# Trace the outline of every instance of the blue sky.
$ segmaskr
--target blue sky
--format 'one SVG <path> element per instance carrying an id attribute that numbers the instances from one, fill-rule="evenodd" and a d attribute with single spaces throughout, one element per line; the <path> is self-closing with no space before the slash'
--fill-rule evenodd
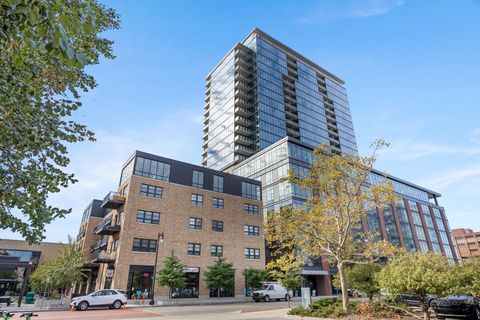
<path id="1" fill-rule="evenodd" d="M 421 1 L 403 0 L 287 1 L 178 1 L 107 1 L 105 5 L 114 7 L 121 16 L 122 29 L 106 34 L 115 42 L 114 51 L 118 58 L 87 69 L 98 80 L 98 87 L 81 98 L 85 106 L 74 116 L 96 132 L 98 141 L 94 143 L 81 143 L 70 147 L 71 163 L 69 170 L 76 174 L 80 182 L 50 198 L 52 204 L 73 209 L 73 213 L 47 227 L 47 241 L 66 241 L 67 234 L 76 235 L 83 210 L 92 198 L 102 198 L 107 192 L 116 188 L 122 164 L 135 149 L 141 150 L 194 163 L 200 163 L 204 90 L 204 78 L 221 57 L 238 41 L 242 40 L 254 27 L 258 27 L 346 81 L 360 154 L 367 154 L 370 141 L 381 137 L 391 142 L 391 148 L 382 154 L 376 168 L 442 193 L 439 203 L 445 207 L 452 227 L 465 227 L 480 230 L 480 210 L 477 201 L 480 197 L 480 110 L 478 100 L 480 88 L 480 1 L 468 0 Z M 0 238 L 20 237 L 5 231 L 0 231 Z"/>

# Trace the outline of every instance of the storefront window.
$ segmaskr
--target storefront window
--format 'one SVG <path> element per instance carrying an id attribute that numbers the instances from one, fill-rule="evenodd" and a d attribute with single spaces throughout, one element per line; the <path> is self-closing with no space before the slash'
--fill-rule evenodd
<path id="1" fill-rule="evenodd" d="M 186 275 L 186 286 L 183 288 L 172 288 L 172 298 L 198 298 L 199 292 L 199 288 L 200 268 L 185 268 L 184 271 Z"/>
<path id="2" fill-rule="evenodd" d="M 130 300 L 134 294 L 138 296 L 139 294 L 142 295 L 146 292 L 146 297 L 151 299 L 151 294 L 153 271 L 153 266 L 130 266 L 130 270 L 129 272 L 127 293 Z"/>

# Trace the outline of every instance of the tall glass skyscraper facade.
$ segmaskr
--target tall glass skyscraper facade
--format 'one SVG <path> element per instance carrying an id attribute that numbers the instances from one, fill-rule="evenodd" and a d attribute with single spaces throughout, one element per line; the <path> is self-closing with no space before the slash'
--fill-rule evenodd
<path id="1" fill-rule="evenodd" d="M 329 144 L 338 153 L 358 153 L 354 130 L 346 91 L 342 80 L 256 28 L 242 43 L 237 43 L 207 77 L 203 155 L 203 165 L 261 181 L 265 217 L 271 211 L 278 211 L 284 206 L 302 206 L 307 198 L 307 192 L 298 186 L 282 180 L 292 168 L 298 176 L 307 173 L 313 161 L 312 149 L 323 143 Z M 400 201 L 383 210 L 373 210 L 363 219 L 358 231 L 374 233 L 378 240 L 384 240 L 412 251 L 426 252 L 430 251 L 446 255 L 452 262 L 457 259 L 445 210 L 437 203 L 440 194 L 395 177 L 387 176 L 375 170 L 369 177 L 369 184 L 376 184 L 388 178 L 393 184 Z M 307 259 L 302 272 L 311 287 L 319 294 L 331 294 L 330 267 L 319 259 Z"/>
<path id="2" fill-rule="evenodd" d="M 346 91 L 341 80 L 314 63 L 259 30 L 255 29 L 242 43 L 238 43 L 222 60 L 207 77 L 203 155 L 203 166 L 224 170 L 287 136 L 314 147 L 324 143 L 329 144 L 339 152 L 350 152 L 357 153 L 357 146 Z"/>

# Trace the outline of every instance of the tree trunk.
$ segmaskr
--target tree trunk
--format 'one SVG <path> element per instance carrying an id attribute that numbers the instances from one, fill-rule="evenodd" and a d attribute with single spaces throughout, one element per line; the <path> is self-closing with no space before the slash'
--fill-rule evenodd
<path id="1" fill-rule="evenodd" d="M 421 305 L 422 311 L 424 315 L 424 320 L 430 320 L 430 316 L 429 307 L 430 306 L 426 305 L 420 301 Z"/>
<path id="2" fill-rule="evenodd" d="M 425 304 L 425 296 L 422 294 L 417 294 L 417 297 L 419 301 L 420 305 L 421 308 L 424 316 L 424 320 L 430 320 L 429 305 L 427 304 Z"/>
<path id="3" fill-rule="evenodd" d="M 217 288 L 217 298 L 219 301 L 220 297 L 220 288 Z"/>
<path id="4" fill-rule="evenodd" d="M 172 289 L 170 286 L 169 291 L 169 300 L 171 300 L 172 294 Z"/>
<path id="5" fill-rule="evenodd" d="M 342 294 L 342 302 L 343 310 L 345 315 L 349 315 L 350 313 L 349 299 L 348 292 L 347 282 L 345 270 L 345 266 L 342 262 L 338 262 L 338 272 L 340 277 Z"/>

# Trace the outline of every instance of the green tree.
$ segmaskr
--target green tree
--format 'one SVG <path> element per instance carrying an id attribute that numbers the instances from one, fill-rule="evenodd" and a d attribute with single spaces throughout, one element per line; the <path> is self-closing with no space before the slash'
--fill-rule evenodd
<path id="1" fill-rule="evenodd" d="M 171 255 L 167 257 L 164 261 L 163 268 L 158 272 L 158 276 L 157 281 L 160 286 L 169 288 L 169 299 L 171 299 L 172 293 L 173 288 L 184 288 L 186 284 L 186 275 L 184 271 L 185 265 L 181 263 L 180 258 L 176 257 L 172 249 Z"/>
<path id="2" fill-rule="evenodd" d="M 453 272 L 452 268 L 449 264 L 447 258 L 433 253 L 408 253 L 388 263 L 380 272 L 378 277 L 380 286 L 390 294 L 395 294 L 408 293 L 416 295 L 420 303 L 425 320 L 431 319 L 430 318 L 428 301 L 425 300 L 427 294 L 433 295 L 444 296 L 448 294 L 454 280 L 452 276 Z"/>
<path id="3" fill-rule="evenodd" d="M 372 300 L 375 295 L 379 294 L 381 288 L 380 288 L 377 277 L 382 267 L 380 264 L 374 263 L 369 263 L 365 264 L 356 264 L 351 266 L 346 269 L 347 283 L 347 287 L 350 289 L 354 289 L 365 294 Z M 340 285 L 340 279 L 337 274 L 334 279 L 334 285 L 339 288 Z"/>
<path id="4" fill-rule="evenodd" d="M 372 184 L 367 187 L 378 150 L 387 145 L 384 141 L 379 140 L 372 145 L 373 151 L 370 156 L 362 157 L 351 154 L 337 154 L 329 147 L 324 145 L 314 150 L 314 161 L 308 173 L 298 176 L 291 170 L 289 181 L 307 191 L 309 196 L 304 207 L 293 208 L 287 207 L 280 211 L 269 214 L 266 225 L 267 239 L 274 252 L 274 259 L 270 264 L 274 269 L 276 265 L 295 263 L 300 267 L 306 257 L 327 259 L 331 263 L 337 265 L 342 289 L 342 303 L 345 314 L 349 314 L 350 310 L 347 288 L 347 277 L 345 271 L 347 265 L 369 259 L 376 255 L 382 255 L 382 251 L 374 252 L 368 248 L 385 249 L 392 248 L 386 242 L 378 243 L 371 247 L 370 238 L 360 239 L 356 235 L 361 219 L 365 217 L 368 211 L 383 207 L 395 202 L 396 198 L 392 184 L 387 179 L 377 184 Z"/>
<path id="5" fill-rule="evenodd" d="M 288 290 L 288 299 L 289 309 L 290 307 L 290 291 L 292 291 L 300 287 L 301 286 L 302 276 L 298 274 L 293 270 L 279 271 L 275 270 L 271 272 L 273 278 L 275 278 L 279 283 L 281 285 Z"/>
<path id="6" fill-rule="evenodd" d="M 208 270 L 204 272 L 204 278 L 206 282 L 209 289 L 217 289 L 217 297 L 219 300 L 221 289 L 232 288 L 234 284 L 234 277 L 235 271 L 232 263 L 227 262 L 224 258 L 218 258 L 214 265 L 208 266 Z"/>
<path id="7" fill-rule="evenodd" d="M 261 287 L 262 286 L 262 282 L 264 282 L 268 280 L 269 275 L 268 271 L 262 269 L 258 269 L 250 268 L 244 270 L 243 274 L 245 278 L 245 285 L 250 291 Z"/>
<path id="8" fill-rule="evenodd" d="M 0 229 L 10 229 L 21 234 L 29 243 L 44 239 L 45 225 L 57 218 L 65 216 L 72 210 L 57 208 L 46 204 L 48 196 L 77 181 L 73 175 L 63 171 L 70 161 L 67 155 L 67 144 L 94 139 L 94 134 L 83 125 L 72 120 L 71 116 L 80 106 L 80 92 L 86 92 L 96 86 L 95 78 L 85 72 L 85 67 L 99 63 L 101 57 L 113 59 L 112 46 L 113 42 L 100 36 L 103 32 L 120 27 L 117 14 L 95 0 L 5 0 L 0 5 L 0 214 Z"/>
<path id="9" fill-rule="evenodd" d="M 480 260 L 476 259 L 469 259 L 471 260 L 462 261 L 462 264 L 454 266 L 453 270 L 453 276 L 454 280 L 449 293 L 456 295 L 468 294 L 476 297 L 480 296 Z"/>
<path id="10" fill-rule="evenodd" d="M 29 279 L 29 283 L 33 290 L 39 291 L 47 288 L 59 290 L 63 296 L 66 290 L 72 287 L 73 285 L 81 283 L 84 279 L 88 270 L 84 266 L 86 262 L 82 252 L 76 249 L 75 245 L 71 243 L 64 245 L 60 256 L 46 261 L 37 268 L 32 274 Z"/>

